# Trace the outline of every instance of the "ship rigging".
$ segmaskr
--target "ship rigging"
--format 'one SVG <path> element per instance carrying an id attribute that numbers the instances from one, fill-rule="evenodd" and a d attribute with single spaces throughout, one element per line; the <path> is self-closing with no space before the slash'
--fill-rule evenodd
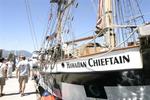
<path id="1" fill-rule="evenodd" d="M 50 18 L 51 27 L 49 27 L 50 33 L 46 36 L 39 54 L 41 62 L 41 66 L 39 71 L 44 81 L 43 82 L 47 87 L 52 94 L 61 99 L 70 100 L 75 100 L 80 99 L 84 100 L 97 98 L 101 98 L 111 100 L 122 100 L 125 98 L 129 98 L 133 99 L 137 97 L 144 99 L 147 97 L 142 96 L 143 90 L 137 91 L 140 88 L 145 87 L 149 84 L 149 80 L 150 76 L 147 74 L 150 70 L 148 62 L 150 58 L 146 55 L 150 55 L 150 49 L 149 45 L 150 37 L 150 24 L 145 21 L 144 17 L 140 8 L 138 0 L 98 0 L 96 1 L 98 13 L 97 17 L 95 17 L 95 27 L 91 35 L 75 39 L 74 31 L 70 30 L 77 26 L 70 24 L 75 21 L 73 14 L 73 12 L 81 5 L 75 1 L 77 0 L 50 0 L 51 7 Z M 126 91 L 129 87 L 133 89 L 129 92 L 135 91 L 136 96 L 128 93 L 128 91 Z M 116 97 L 115 93 L 119 93 Z M 79 21 L 83 24 L 85 22 Z M 88 20 L 94 20 L 93 18 Z M 68 38 L 70 35 L 72 38 Z M 75 94 L 76 92 L 81 94 Z M 111 91 L 116 91 L 114 93 Z M 77 18 L 80 20 L 80 17 Z M 68 90 L 72 89 L 72 91 Z M 125 91 L 124 93 L 121 91 Z M 146 94 L 148 92 L 144 92 Z M 133 87 L 136 86 L 136 88 Z"/>

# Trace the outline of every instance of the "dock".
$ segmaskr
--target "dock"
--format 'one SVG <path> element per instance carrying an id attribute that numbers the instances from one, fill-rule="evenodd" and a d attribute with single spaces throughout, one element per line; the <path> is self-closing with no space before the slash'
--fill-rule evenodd
<path id="1" fill-rule="evenodd" d="M 6 81 L 6 83 L 4 87 L 3 94 L 4 92 L 4 96 L 0 97 L 0 100 L 39 100 L 39 97 L 37 92 L 36 91 L 36 86 L 34 80 L 29 79 L 27 84 L 26 85 L 25 92 L 24 92 L 25 94 L 22 98 L 21 95 L 19 93 L 19 83 L 17 78 L 13 77 L 14 78 L 8 78 Z"/>

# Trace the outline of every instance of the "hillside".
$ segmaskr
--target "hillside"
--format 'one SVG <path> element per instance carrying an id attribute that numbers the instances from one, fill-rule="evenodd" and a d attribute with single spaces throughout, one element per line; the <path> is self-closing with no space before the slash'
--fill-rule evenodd
<path id="1" fill-rule="evenodd" d="M 13 53 L 17 56 L 23 55 L 27 57 L 31 57 L 32 55 L 33 54 L 25 50 L 9 50 L 11 51 L 7 50 L 3 50 L 2 56 L 5 57 L 9 57 L 7 56 L 11 53 Z"/>

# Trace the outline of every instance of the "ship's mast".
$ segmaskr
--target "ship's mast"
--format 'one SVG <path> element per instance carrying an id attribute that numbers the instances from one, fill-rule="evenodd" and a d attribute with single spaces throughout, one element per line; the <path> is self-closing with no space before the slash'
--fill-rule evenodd
<path id="1" fill-rule="evenodd" d="M 57 33 L 58 42 L 60 45 L 61 41 L 61 24 L 62 20 L 63 16 L 62 18 L 63 13 L 64 12 L 60 11 L 58 13 L 58 21 L 56 33 Z"/>
<path id="2" fill-rule="evenodd" d="M 61 44 L 62 41 L 61 36 L 62 32 L 62 28 L 63 20 L 66 18 L 64 18 L 66 10 L 70 8 L 69 7 L 73 4 L 74 0 L 66 0 L 68 1 L 64 0 L 51 0 L 51 3 L 56 3 L 58 7 L 57 12 L 58 21 L 56 27 L 56 31 L 55 32 L 58 44 Z"/>
<path id="3" fill-rule="evenodd" d="M 112 11 L 112 0 L 104 0 L 104 11 L 105 15 L 104 16 L 105 26 L 104 26 L 106 30 L 106 32 L 104 36 L 105 36 L 106 40 L 106 46 L 109 48 L 115 47 L 115 43 L 116 45 L 115 40 L 115 36 L 114 31 L 112 27 L 113 22 Z"/>

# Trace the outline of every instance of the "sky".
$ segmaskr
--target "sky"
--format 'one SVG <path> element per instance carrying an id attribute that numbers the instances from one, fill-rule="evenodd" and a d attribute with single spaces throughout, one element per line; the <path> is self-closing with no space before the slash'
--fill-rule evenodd
<path id="1" fill-rule="evenodd" d="M 50 6 L 49 1 L 51 0 L 28 0 L 28 1 L 30 5 L 31 14 L 35 32 L 37 38 L 36 38 L 38 42 L 36 46 L 32 38 L 33 34 L 31 32 L 27 14 L 25 2 L 27 0 L 0 0 L 0 49 L 13 50 L 26 50 L 31 52 L 35 50 L 35 47 L 40 47 L 43 37 L 42 38 L 43 35 L 46 31 L 46 27 L 49 15 Z M 92 5 L 87 7 L 92 0 L 78 0 L 80 5 L 79 6 L 80 12 L 74 12 L 81 17 L 78 17 L 75 23 L 76 25 L 74 28 L 76 34 L 77 32 L 79 36 L 80 34 L 78 33 L 84 33 L 95 27 L 93 24 L 95 24 L 95 20 L 90 20 L 95 18 L 93 17 L 96 16 L 96 12 Z M 143 14 L 149 14 L 148 16 L 150 16 L 150 9 L 149 4 L 150 4 L 150 0 L 140 0 L 140 6 L 141 4 Z M 148 19 L 150 19 L 150 17 L 145 18 Z M 80 19 L 82 19 L 82 23 L 81 21 Z M 88 23 L 84 23 L 87 22 L 88 20 Z"/>
<path id="2" fill-rule="evenodd" d="M 32 36 L 33 32 L 31 35 L 30 27 L 29 23 L 26 9 L 25 0 L 0 0 L 0 48 L 8 50 L 27 50 L 31 52 L 34 50 L 34 44 L 32 38 Z M 49 4 L 49 0 L 28 0 L 30 5 L 32 20 L 34 26 L 36 37 L 37 35 L 37 40 L 40 46 L 41 38 L 42 34 L 45 32 L 45 28 L 47 23 L 48 18 Z"/>

